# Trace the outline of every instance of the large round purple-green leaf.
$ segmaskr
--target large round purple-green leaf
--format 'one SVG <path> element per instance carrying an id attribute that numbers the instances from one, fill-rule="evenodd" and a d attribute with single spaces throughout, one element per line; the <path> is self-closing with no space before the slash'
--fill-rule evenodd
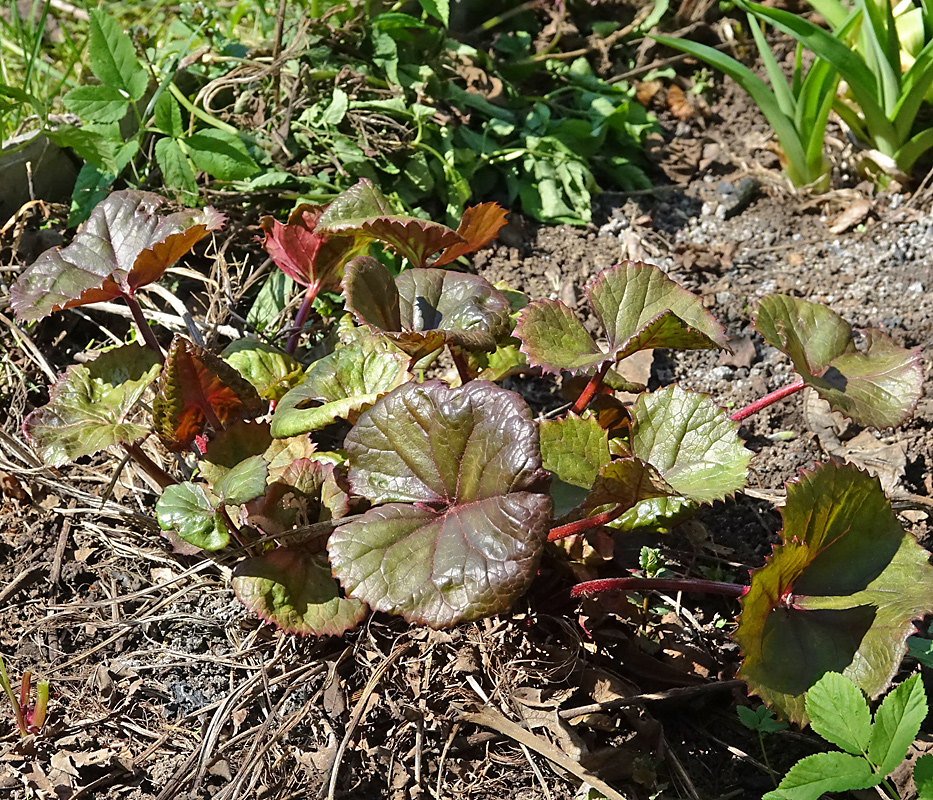
<path id="1" fill-rule="evenodd" d="M 907 350 L 896 345 L 888 336 L 876 331 L 865 331 L 866 348 L 860 351 L 856 346 L 850 326 L 835 312 L 824 306 L 784 295 L 769 295 L 761 299 L 755 325 L 768 343 L 786 353 L 805 382 L 812 387 L 834 408 L 861 424 L 880 428 L 899 425 L 911 414 L 922 394 L 923 371 L 919 350 Z"/>
<path id="2" fill-rule="evenodd" d="M 913 621 L 933 612 L 933 568 L 928 564 L 929 556 L 899 524 L 877 479 L 849 465 L 830 461 L 788 485 L 781 542 L 765 566 L 753 573 L 735 637 L 743 649 L 744 660 L 740 675 L 753 691 L 793 720 L 806 723 L 805 692 L 826 672 L 840 672 L 852 679 L 867 695 L 875 697 L 887 688 L 906 651 L 906 639 L 914 630 Z"/>
<path id="3" fill-rule="evenodd" d="M 552 520 L 547 473 L 542 470 L 537 428 L 526 403 L 516 394 L 479 380 L 455 389 L 433 380 L 423 384 L 409 383 L 389 393 L 363 414 L 346 441 L 351 489 L 376 503 L 391 503 L 371 510 L 359 520 L 340 527 L 332 534 L 328 547 L 334 572 L 348 593 L 375 608 L 438 628 L 506 610 L 530 585 Z"/>
<path id="4" fill-rule="evenodd" d="M 296 547 L 279 547 L 262 555 L 244 560 L 234 568 L 232 583 L 235 593 L 242 603 L 261 618 L 290 633 L 337 636 L 354 627 L 366 616 L 367 606 L 356 599 L 341 597 L 338 584 L 332 575 L 326 554 L 306 545 Z"/>
<path id="5" fill-rule="evenodd" d="M 37 449 L 44 463 L 54 467 L 118 444 L 130 444 L 149 433 L 149 427 L 132 421 L 132 412 L 139 398 L 159 373 L 160 365 L 152 350 L 135 344 L 121 347 L 103 354 L 90 363 L 70 367 L 50 389 L 50 403 L 27 415 L 24 424 L 24 432 Z"/>

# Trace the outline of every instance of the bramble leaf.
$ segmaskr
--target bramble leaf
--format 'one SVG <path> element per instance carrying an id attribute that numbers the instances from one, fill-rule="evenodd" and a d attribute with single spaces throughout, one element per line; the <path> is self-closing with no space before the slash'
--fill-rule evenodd
<path id="1" fill-rule="evenodd" d="M 853 755 L 862 756 L 867 752 L 872 734 L 872 722 L 869 707 L 862 692 L 850 679 L 836 672 L 827 672 L 807 693 L 805 705 L 813 730 L 824 739 Z"/>
<path id="2" fill-rule="evenodd" d="M 523 342 L 522 348 L 532 364 L 550 372 L 584 372 L 618 361 L 640 350 L 658 348 L 693 349 L 727 348 L 727 341 L 723 327 L 705 310 L 700 299 L 671 280 L 657 267 L 640 262 L 625 261 L 598 274 L 584 289 L 588 302 L 605 329 L 608 339 L 608 351 L 604 353 L 570 309 L 559 301 L 544 300 L 531 303 L 520 312 L 514 335 Z"/>
<path id="3" fill-rule="evenodd" d="M 926 754 L 918 758 L 914 766 L 913 777 L 918 793 L 918 800 L 931 800 L 933 797 L 933 754 Z"/>
<path id="4" fill-rule="evenodd" d="M 358 241 L 356 237 L 329 235 L 318 230 L 318 222 L 326 207 L 301 203 L 289 216 L 287 223 L 283 225 L 271 217 L 262 217 L 260 224 L 265 235 L 264 247 L 277 266 L 287 275 L 304 287 L 313 287 L 314 291 L 338 289 L 344 263 L 365 245 L 365 240 Z"/>
<path id="5" fill-rule="evenodd" d="M 239 563 L 234 570 L 232 581 L 233 589 L 242 603 L 259 617 L 290 633 L 337 636 L 354 627 L 365 617 L 368 609 L 365 604 L 355 599 L 341 597 L 338 583 L 332 575 L 326 554 L 306 544 L 294 547 L 279 547 L 260 556 L 247 559 Z"/>
<path id="6" fill-rule="evenodd" d="M 148 84 L 148 74 L 137 59 L 132 40 L 115 19 L 102 10 L 91 11 L 89 22 L 88 56 L 91 68 L 94 74 L 105 86 L 117 89 L 136 101 L 142 98 Z"/>
<path id="7" fill-rule="evenodd" d="M 380 399 L 362 417 L 346 439 L 351 489 L 379 506 L 333 532 L 328 547 L 335 575 L 348 592 L 374 608 L 440 628 L 505 610 L 530 586 L 551 520 L 552 501 L 547 492 L 548 475 L 542 470 L 538 433 L 530 411 L 519 395 L 485 382 L 474 381 L 456 389 L 431 380 L 425 384 L 407 383 Z"/>
<path id="8" fill-rule="evenodd" d="M 507 298 L 481 277 L 437 269 L 408 269 L 393 281 L 384 265 L 372 258 L 360 256 L 346 266 L 344 285 L 347 307 L 361 321 L 390 338 L 396 345 L 413 357 L 419 357 L 448 344 L 472 350 L 494 351 L 498 341 L 508 335 L 510 306 Z"/>
<path id="9" fill-rule="evenodd" d="M 24 431 L 37 450 L 44 463 L 50 466 L 58 466 L 117 444 L 130 444 L 148 434 L 149 426 L 130 422 L 130 416 L 137 401 L 159 373 L 160 365 L 152 350 L 134 343 L 100 354 L 96 360 L 72 366 L 51 386 L 49 403 L 28 415 L 24 422 Z"/>
<path id="10" fill-rule="evenodd" d="M 265 411 L 266 406 L 253 386 L 231 366 L 205 349 L 180 336 L 174 336 L 162 373 L 158 394 L 153 403 L 153 421 L 156 432 L 169 449 L 179 452 L 190 446 L 196 436 L 201 434 L 209 422 L 216 428 L 223 428 L 237 420 L 256 417 Z"/>
<path id="11" fill-rule="evenodd" d="M 255 174 L 260 168 L 250 155 L 243 141 L 234 133 L 216 129 L 208 128 L 197 132 L 180 140 L 188 155 L 197 167 L 217 179 L 223 181 L 243 180 Z"/>
<path id="12" fill-rule="evenodd" d="M 919 674 L 914 674 L 885 697 L 875 714 L 868 751 L 868 757 L 879 769 L 880 775 L 889 775 L 903 762 L 927 715 L 928 709 L 925 692 Z"/>
<path id="13" fill-rule="evenodd" d="M 159 279 L 164 271 L 209 233 L 222 227 L 225 217 L 211 208 L 184 211 L 164 216 L 155 213 L 163 198 L 147 192 L 127 190 L 113 193 L 95 207 L 86 223 L 67 247 L 47 250 L 20 276 L 11 291 L 11 304 L 19 319 L 26 321 L 38 320 L 58 310 L 113 299 L 122 295 L 130 295 L 140 288 Z"/>
<path id="14" fill-rule="evenodd" d="M 456 232 L 463 238 L 464 242 L 451 245 L 431 264 L 436 268 L 452 262 L 462 255 L 466 255 L 480 249 L 497 237 L 500 229 L 507 224 L 507 211 L 494 203 L 484 203 L 468 208 L 464 212 Z"/>
<path id="15" fill-rule="evenodd" d="M 239 339 L 227 346 L 220 356 L 254 386 L 261 397 L 270 400 L 278 400 L 289 390 L 300 382 L 304 374 L 304 368 L 293 358 L 284 352 L 273 346 L 257 340 L 247 339 Z"/>
<path id="16" fill-rule="evenodd" d="M 391 352 L 377 339 L 371 337 L 343 347 L 314 363 L 301 383 L 286 394 L 278 404 L 272 420 L 272 434 L 277 438 L 293 436 L 320 429 L 341 418 L 353 421 L 361 411 L 370 406 L 382 395 L 414 377 L 407 369 L 409 359 L 401 352 Z"/>
<path id="17" fill-rule="evenodd" d="M 610 461 L 607 433 L 593 417 L 582 418 L 575 415 L 559 420 L 545 420 L 538 424 L 543 468 L 552 473 L 551 493 L 555 507 L 555 517 L 560 518 L 583 503 L 593 486 L 601 468 Z"/>
<path id="18" fill-rule="evenodd" d="M 864 758 L 838 752 L 826 752 L 805 757 L 795 764 L 783 778 L 778 788 L 764 795 L 762 800 L 818 800 L 827 792 L 839 792 L 872 787 L 880 783 L 884 776 L 873 774 L 870 765 Z"/>
<path id="19" fill-rule="evenodd" d="M 825 672 L 841 672 L 872 698 L 885 691 L 907 649 L 906 639 L 913 631 L 913 620 L 933 612 L 933 570 L 928 563 L 928 554 L 901 527 L 877 480 L 852 466 L 829 461 L 788 484 L 781 541 L 764 567 L 754 572 L 749 590 L 743 599 L 739 625 L 735 635 L 745 657 L 739 675 L 749 683 L 750 690 L 775 706 L 784 715 L 804 725 L 808 721 L 803 695 Z"/>
<path id="20" fill-rule="evenodd" d="M 881 428 L 900 425 L 912 412 L 922 393 L 923 372 L 919 349 L 909 351 L 894 344 L 889 337 L 879 331 L 865 331 L 866 348 L 862 351 L 856 347 L 851 327 L 835 312 L 824 306 L 784 295 L 768 295 L 760 301 L 755 327 L 768 343 L 786 353 L 807 385 L 811 386 L 834 408 L 861 424 Z"/>
<path id="21" fill-rule="evenodd" d="M 87 122 L 105 123 L 118 122 L 125 116 L 129 107 L 128 99 L 117 87 L 102 85 L 81 86 L 68 92 L 62 99 L 63 104 L 68 111 L 77 115 Z"/>
<path id="22" fill-rule="evenodd" d="M 444 225 L 419 218 L 396 214 L 378 188 L 369 179 L 363 179 L 358 184 L 344 192 L 331 203 L 318 220 L 318 228 L 324 232 L 381 241 L 409 260 L 413 267 L 425 267 L 430 256 L 439 251 L 464 242 L 464 237 Z"/>
<path id="23" fill-rule="evenodd" d="M 213 551 L 221 549 L 229 543 L 230 537 L 229 532 L 215 501 L 203 486 L 189 482 L 167 486 L 156 505 L 156 514 L 159 525 L 165 530 L 173 530 L 185 541 L 204 550 Z"/>
<path id="24" fill-rule="evenodd" d="M 654 466 L 666 482 L 680 495 L 690 500 L 706 503 L 723 499 L 744 487 L 751 454 L 737 434 L 738 424 L 729 419 L 725 412 L 706 395 L 685 390 L 675 385 L 652 393 L 641 393 L 632 409 L 633 423 L 631 443 L 632 454 Z"/>

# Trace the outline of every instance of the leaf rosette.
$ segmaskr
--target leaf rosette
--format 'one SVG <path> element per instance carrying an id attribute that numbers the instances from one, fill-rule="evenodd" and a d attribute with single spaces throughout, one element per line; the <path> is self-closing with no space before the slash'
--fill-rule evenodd
<path id="1" fill-rule="evenodd" d="M 349 594 L 376 608 L 437 628 L 507 610 L 532 582 L 553 514 L 547 473 L 542 470 L 538 431 L 527 406 L 517 394 L 478 380 L 456 389 L 433 381 L 405 384 L 377 401 L 362 417 L 346 439 L 351 489 L 377 505 L 360 519 L 337 528 L 327 544 L 334 573 Z"/>

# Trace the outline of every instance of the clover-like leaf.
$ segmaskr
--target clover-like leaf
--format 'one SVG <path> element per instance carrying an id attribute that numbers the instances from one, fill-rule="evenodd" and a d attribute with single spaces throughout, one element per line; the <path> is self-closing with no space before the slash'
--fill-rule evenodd
<path id="1" fill-rule="evenodd" d="M 552 473 L 551 494 L 554 500 L 555 516 L 560 518 L 583 503 L 593 486 L 601 468 L 610 462 L 608 434 L 592 416 L 584 418 L 572 415 L 564 419 L 541 421 L 539 430 L 543 468 Z"/>
<path id="2" fill-rule="evenodd" d="M 132 421 L 131 414 L 137 401 L 159 373 L 160 364 L 152 351 L 138 344 L 124 346 L 100 355 L 92 362 L 72 366 L 51 386 L 49 403 L 28 415 L 24 422 L 24 432 L 37 449 L 44 463 L 50 466 L 59 466 L 86 455 L 92 455 L 112 445 L 132 443 L 149 433 L 149 427 Z"/>
<path id="3" fill-rule="evenodd" d="M 159 392 L 153 403 L 153 419 L 156 432 L 169 449 L 179 452 L 187 448 L 209 423 L 218 431 L 236 420 L 255 417 L 263 413 L 265 405 L 253 385 L 231 366 L 205 349 L 180 336 L 174 336 L 160 379 Z"/>
<path id="4" fill-rule="evenodd" d="M 877 331 L 864 331 L 866 346 L 864 350 L 857 349 L 851 327 L 835 312 L 822 305 L 783 295 L 768 295 L 760 301 L 755 326 L 767 342 L 787 354 L 806 384 L 812 387 L 834 408 L 861 424 L 880 428 L 899 425 L 912 413 L 922 393 L 923 370 L 919 349 L 910 351 L 898 346 L 886 335 Z"/>
<path id="5" fill-rule="evenodd" d="M 344 263 L 365 244 L 365 239 L 358 241 L 356 237 L 329 235 L 318 230 L 318 223 L 326 207 L 306 204 L 301 204 L 290 214 L 286 224 L 282 224 L 270 217 L 263 217 L 259 223 L 265 234 L 264 247 L 276 265 L 286 274 L 301 285 L 311 288 L 314 294 L 321 290 L 338 289 Z"/>
<path id="6" fill-rule="evenodd" d="M 212 208 L 188 210 L 160 217 L 155 211 L 165 200 L 155 194 L 133 190 L 113 192 L 96 206 L 85 224 L 67 247 L 47 250 L 20 276 L 11 291 L 11 304 L 19 319 L 26 321 L 38 320 L 58 310 L 132 295 L 137 289 L 159 279 L 164 271 L 209 233 L 222 227 L 225 217 Z"/>
<path id="7" fill-rule="evenodd" d="M 326 209 L 317 221 L 317 229 L 322 232 L 378 240 L 392 248 L 416 267 L 425 267 L 430 256 L 437 252 L 466 241 L 460 234 L 441 224 L 419 218 L 394 213 L 386 199 L 375 185 L 367 179 L 363 179 L 356 185 L 338 196 Z"/>
<path id="8" fill-rule="evenodd" d="M 222 358 L 252 384 L 263 398 L 277 401 L 290 389 L 300 382 L 304 374 L 304 368 L 288 354 L 271 345 L 253 339 L 239 339 L 227 346 L 221 354 Z"/>
<path id="9" fill-rule="evenodd" d="M 551 520 L 552 501 L 547 492 L 548 475 L 542 470 L 538 433 L 529 408 L 517 394 L 477 380 L 455 389 L 431 380 L 422 384 L 408 383 L 389 393 L 364 414 L 346 439 L 352 490 L 375 503 L 388 503 L 335 530 L 328 545 L 334 573 L 348 593 L 375 608 L 440 628 L 505 610 L 527 589 L 533 579 Z"/>
<path id="10" fill-rule="evenodd" d="M 632 454 L 655 467 L 663 479 L 680 495 L 689 500 L 705 503 L 723 499 L 745 486 L 751 454 L 737 434 L 738 425 L 706 395 L 685 390 L 675 385 L 655 392 L 640 395 L 632 409 L 633 423 L 631 443 Z"/>
<path id="11" fill-rule="evenodd" d="M 447 344 L 470 350 L 494 351 L 498 341 L 508 335 L 510 306 L 507 298 L 481 277 L 437 269 L 408 269 L 393 281 L 385 266 L 373 258 L 361 257 L 350 262 L 345 270 L 344 287 L 348 309 L 361 321 L 390 338 L 396 345 L 414 357 L 420 357 Z"/>
<path id="12" fill-rule="evenodd" d="M 522 341 L 522 348 L 532 364 L 548 371 L 584 372 L 621 360 L 639 350 L 657 348 L 698 349 L 727 348 L 727 341 L 723 327 L 705 310 L 700 299 L 667 277 L 658 267 L 640 262 L 626 261 L 599 273 L 585 288 L 588 302 L 605 329 L 609 348 L 605 353 L 568 307 L 559 301 L 544 300 L 531 303 L 520 312 L 514 335 Z"/>
<path id="13" fill-rule="evenodd" d="M 287 393 L 277 406 L 272 422 L 272 432 L 274 437 L 287 437 L 324 428 L 338 419 L 354 420 L 361 411 L 370 406 L 381 396 L 414 377 L 407 369 L 409 359 L 399 351 L 392 352 L 380 341 L 371 337 L 341 348 L 314 363 L 307 373 L 302 383 Z"/>
<path id="14" fill-rule="evenodd" d="M 456 232 L 465 240 L 461 243 L 457 243 L 450 246 L 432 263 L 432 267 L 439 267 L 453 261 L 460 256 L 469 254 L 483 247 L 497 237 L 500 229 L 507 223 L 507 211 L 494 203 L 483 203 L 476 206 L 467 208 L 464 212 Z"/>
<path id="15" fill-rule="evenodd" d="M 259 617 L 290 633 L 337 636 L 354 627 L 366 616 L 367 606 L 359 600 L 341 597 L 339 585 L 332 575 L 326 553 L 307 545 L 292 547 L 279 547 L 260 556 L 247 559 L 239 563 L 234 570 L 232 581 L 233 589 L 242 603 Z"/>
<path id="16" fill-rule="evenodd" d="M 203 486 L 189 482 L 167 486 L 156 505 L 156 517 L 161 528 L 175 532 L 185 541 L 204 550 L 212 551 L 221 549 L 229 544 L 230 535 L 224 520 L 218 508 L 219 503 L 216 498 L 212 497 Z"/>
<path id="17" fill-rule="evenodd" d="M 753 573 L 750 587 L 743 600 L 739 626 L 735 634 L 745 658 L 739 675 L 749 683 L 750 689 L 796 722 L 807 723 L 804 693 L 826 672 L 842 672 L 872 698 L 886 690 L 906 651 L 906 639 L 914 630 L 912 621 L 933 612 L 933 570 L 928 563 L 929 555 L 901 528 L 877 479 L 851 466 L 830 462 L 802 475 L 788 487 L 781 540 L 765 566 Z"/>

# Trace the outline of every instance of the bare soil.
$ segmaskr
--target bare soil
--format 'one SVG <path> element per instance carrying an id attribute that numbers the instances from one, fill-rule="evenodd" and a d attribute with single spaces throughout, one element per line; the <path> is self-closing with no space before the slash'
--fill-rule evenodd
<path id="1" fill-rule="evenodd" d="M 435 633 L 377 615 L 344 639 L 309 640 L 284 635 L 247 614 L 232 595 L 225 564 L 174 555 L 159 536 L 151 515 L 155 495 L 141 475 L 107 455 L 59 472 L 41 469 L 23 449 L 19 423 L 43 399 L 44 367 L 60 371 L 112 318 L 65 313 L 29 332 L 14 327 L 5 311 L 0 331 L 6 351 L 0 387 L 6 413 L 0 443 L 0 652 L 14 681 L 26 669 L 51 680 L 53 700 L 44 733 L 20 742 L 9 716 L 0 714 L 0 797 L 145 800 L 177 798 L 370 798 L 573 798 L 581 782 L 553 762 L 554 752 L 564 754 L 629 798 L 756 798 L 773 787 L 756 738 L 736 719 L 735 704 L 749 702 L 742 686 L 732 681 L 740 656 L 728 635 L 738 608 L 732 600 L 650 597 L 643 606 L 624 601 L 579 604 L 568 597 L 575 576 L 556 559 L 546 558 L 534 588 L 510 615 Z M 736 409 L 793 379 L 788 359 L 763 343 L 752 327 L 756 299 L 776 291 L 829 304 L 858 328 L 881 328 L 903 346 L 922 348 L 927 373 L 933 324 L 933 193 L 921 186 L 879 196 L 847 171 L 848 146 L 838 139 L 836 191 L 818 198 L 791 192 L 780 177 L 763 122 L 741 94 L 726 86 L 710 112 L 681 121 L 666 114 L 664 140 L 656 147 L 659 190 L 635 196 L 601 195 L 594 223 L 589 229 L 539 227 L 517 217 L 497 242 L 472 258 L 476 272 L 538 297 L 558 297 L 588 316 L 582 287 L 601 269 L 628 257 L 653 262 L 702 298 L 734 337 L 734 354 L 658 352 L 637 367 L 653 387 L 677 381 Z M 891 496 L 905 498 L 903 523 L 928 545 L 933 400 L 928 394 L 902 429 L 866 432 L 830 419 L 799 395 L 748 420 L 741 430 L 755 454 L 753 489 L 667 533 L 626 535 L 603 574 L 633 567 L 642 545 L 658 546 L 676 571 L 744 582 L 769 552 L 782 521 L 774 503 L 798 470 L 830 457 L 849 458 L 881 473 Z M 776 773 L 823 746 L 811 733 L 790 730 L 765 741 Z M 563 404 L 559 381 L 531 376 L 511 383 L 541 412 Z M 0 278 L 8 286 L 19 267 L 57 235 L 32 229 Z M 831 232 L 837 217 L 860 200 L 868 203 L 867 215 L 846 231 Z M 524 748 L 510 732 L 509 721 L 529 730 L 550 754 Z M 725 212 L 743 178 L 756 182 L 747 207 Z M 480 725 L 463 718 L 488 700 L 500 720 Z M 239 242 L 249 242 L 255 217 L 240 220 Z M 114 493 L 102 508 L 100 499 L 114 477 Z M 217 267 L 211 250 L 200 266 Z"/>

